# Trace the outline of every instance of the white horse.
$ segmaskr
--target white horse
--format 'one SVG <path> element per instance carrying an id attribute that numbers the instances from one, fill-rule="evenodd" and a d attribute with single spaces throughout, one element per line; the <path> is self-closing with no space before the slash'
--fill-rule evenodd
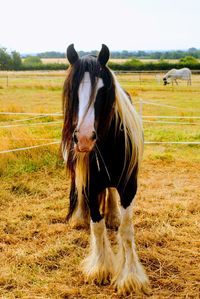
<path id="1" fill-rule="evenodd" d="M 191 85 L 191 70 L 188 68 L 183 68 L 181 69 L 172 69 L 168 72 L 167 72 L 163 78 L 164 84 L 165 85 L 169 84 L 170 82 L 171 80 L 172 86 L 175 80 L 176 85 L 178 85 L 177 79 L 187 80 L 187 85 Z M 169 82 L 168 80 L 169 78 Z"/>

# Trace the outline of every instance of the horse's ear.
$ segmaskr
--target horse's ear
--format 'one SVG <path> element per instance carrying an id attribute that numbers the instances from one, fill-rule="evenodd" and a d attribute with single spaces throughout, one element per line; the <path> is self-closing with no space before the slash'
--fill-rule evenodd
<path id="1" fill-rule="evenodd" d="M 110 53 L 109 49 L 108 48 L 105 44 L 102 44 L 102 47 L 100 52 L 98 56 L 98 60 L 101 66 L 105 66 L 109 59 Z"/>
<path id="2" fill-rule="evenodd" d="M 79 58 L 78 54 L 74 48 L 74 44 L 70 44 L 67 49 L 66 54 L 67 54 L 67 58 L 71 65 L 73 65 Z"/>

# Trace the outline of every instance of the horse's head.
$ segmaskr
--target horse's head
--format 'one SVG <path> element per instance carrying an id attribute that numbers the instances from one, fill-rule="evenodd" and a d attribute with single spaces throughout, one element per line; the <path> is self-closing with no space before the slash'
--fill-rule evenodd
<path id="1" fill-rule="evenodd" d="M 176 69 L 172 69 L 166 73 L 163 78 L 163 81 L 164 85 L 170 84 L 171 83 L 173 79 L 173 74 L 175 70 L 176 72 Z"/>
<path id="2" fill-rule="evenodd" d="M 163 84 L 165 85 L 170 84 L 167 80 L 167 78 L 165 77 L 163 77 Z"/>
<path id="3" fill-rule="evenodd" d="M 91 152 L 94 147 L 97 140 L 102 137 L 108 128 L 109 125 L 112 118 L 115 98 L 115 91 L 112 74 L 106 66 L 106 64 L 109 58 L 109 50 L 107 46 L 103 45 L 98 57 L 90 55 L 80 58 L 72 43 L 67 49 L 67 57 L 70 65 L 64 87 L 63 100 L 64 115 L 65 117 L 63 132 L 63 141 L 71 144 L 76 152 Z"/>

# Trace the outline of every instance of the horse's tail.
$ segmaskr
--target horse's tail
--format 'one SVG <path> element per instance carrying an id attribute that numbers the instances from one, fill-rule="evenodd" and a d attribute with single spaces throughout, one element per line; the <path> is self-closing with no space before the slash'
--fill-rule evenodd
<path id="1" fill-rule="evenodd" d="M 78 198 L 77 191 L 75 185 L 75 180 L 73 176 L 71 179 L 71 186 L 69 198 L 70 199 L 69 204 L 68 213 L 66 217 L 66 219 L 68 222 L 71 218 L 77 206 Z"/>
<path id="2" fill-rule="evenodd" d="M 76 170 L 70 173 L 71 178 L 71 182 L 70 199 L 68 213 L 66 219 L 68 222 L 74 214 L 77 210 L 77 214 L 81 213 L 80 217 L 88 216 L 89 210 L 87 202 L 87 198 L 85 194 L 86 184 L 88 183 L 89 179 L 89 156 L 86 154 L 80 154 L 82 155 L 77 155 L 74 159 L 76 160 L 75 169 Z"/>
<path id="3" fill-rule="evenodd" d="M 70 220 L 75 212 L 77 212 L 77 216 L 79 216 L 83 219 L 87 220 L 89 215 L 89 209 L 86 198 L 85 197 L 83 193 L 81 200 L 80 198 L 78 198 L 77 192 L 73 193 L 74 192 L 70 192 L 70 201 L 68 211 L 68 213 L 66 217 L 66 221 L 70 221 Z"/>

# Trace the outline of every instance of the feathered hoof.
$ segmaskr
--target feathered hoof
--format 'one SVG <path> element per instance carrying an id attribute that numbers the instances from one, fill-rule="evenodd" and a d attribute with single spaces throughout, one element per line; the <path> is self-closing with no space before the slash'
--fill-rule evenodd
<path id="1" fill-rule="evenodd" d="M 149 282 L 148 278 L 143 276 L 142 279 L 135 273 L 131 273 L 125 278 L 120 279 L 118 278 L 114 283 L 114 285 L 119 295 L 125 296 L 133 292 L 138 293 L 142 293 L 146 295 L 150 295 L 151 293 Z"/>
<path id="2" fill-rule="evenodd" d="M 92 283 L 94 283 L 100 285 L 105 285 L 109 283 L 110 283 L 111 279 L 111 274 L 109 270 L 103 267 L 94 267 L 89 269 L 85 269 L 83 270 L 85 277 L 86 281 Z"/>

